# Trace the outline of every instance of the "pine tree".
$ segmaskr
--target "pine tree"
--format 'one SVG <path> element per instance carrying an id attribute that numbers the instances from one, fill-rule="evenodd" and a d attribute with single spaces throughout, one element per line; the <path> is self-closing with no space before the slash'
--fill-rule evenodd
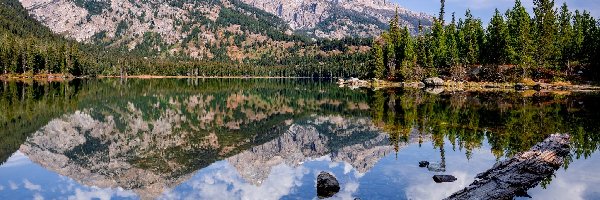
<path id="1" fill-rule="evenodd" d="M 396 61 L 397 63 L 396 57 L 396 53 L 395 48 L 396 50 L 395 44 L 390 41 L 386 43 L 386 49 L 385 53 L 386 53 L 385 57 L 387 58 L 386 69 L 384 73 L 384 76 L 387 77 L 393 77 L 395 73 L 396 67 Z"/>
<path id="2" fill-rule="evenodd" d="M 518 65 L 522 70 L 522 76 L 523 78 L 527 76 L 527 72 L 530 66 L 533 62 L 533 54 L 534 50 L 532 36 L 531 18 L 529 14 L 519 0 L 515 0 L 515 4 L 513 8 L 508 11 L 507 18 L 508 30 L 510 37 L 510 46 L 512 51 L 509 52 L 510 63 Z"/>
<path id="3" fill-rule="evenodd" d="M 567 70 L 570 71 L 570 61 L 574 58 L 574 53 L 571 41 L 574 35 L 573 32 L 573 28 L 571 24 L 572 19 L 572 15 L 567 6 L 566 2 L 561 6 L 558 22 L 559 24 L 558 37 L 555 45 L 559 48 L 560 54 L 559 52 L 560 58 L 560 66 L 567 67 Z"/>
<path id="4" fill-rule="evenodd" d="M 384 79 L 385 77 L 385 69 L 384 56 L 383 49 L 381 45 L 381 44 L 376 41 L 374 41 L 372 50 L 372 54 L 374 57 L 373 63 L 375 67 L 374 76 L 378 79 Z"/>
<path id="5" fill-rule="evenodd" d="M 451 66 L 458 66 L 460 57 L 459 59 L 458 41 L 457 26 L 455 17 L 455 13 L 452 13 L 452 19 L 451 23 L 447 26 L 446 27 L 446 43 L 448 51 L 447 52 L 447 64 Z"/>
<path id="6" fill-rule="evenodd" d="M 423 68 L 427 68 L 432 66 L 432 58 L 430 58 L 431 53 L 429 52 L 431 51 L 429 45 L 428 35 L 423 33 L 423 27 L 421 23 L 419 21 L 419 31 L 417 37 L 416 46 L 416 50 L 417 64 L 418 66 Z"/>
<path id="7" fill-rule="evenodd" d="M 508 60 L 510 50 L 509 49 L 509 37 L 506 25 L 503 18 L 497 8 L 493 17 L 487 29 L 485 51 L 485 59 L 486 63 L 498 65 L 507 63 L 509 59 Z"/>
<path id="8" fill-rule="evenodd" d="M 439 68 L 443 68 L 448 66 L 447 58 L 446 53 L 447 55 L 446 38 L 445 31 L 442 24 L 441 20 L 435 18 L 431 34 L 431 50 L 433 54 L 434 66 Z"/>
<path id="9" fill-rule="evenodd" d="M 479 64 L 481 59 L 480 48 L 483 44 L 484 38 L 484 29 L 483 31 L 481 20 L 476 19 L 472 16 L 471 11 L 467 9 L 464 22 L 459 23 L 459 45 L 460 55 L 462 58 L 462 63 L 468 65 Z"/>
<path id="10" fill-rule="evenodd" d="M 441 8 L 440 6 L 440 11 L 438 19 L 439 19 L 442 25 L 445 25 L 444 14 L 445 16 L 445 0 L 440 0 Z"/>
<path id="11" fill-rule="evenodd" d="M 410 35 L 410 33 L 408 29 L 408 27 L 404 27 L 402 34 L 404 36 L 403 45 L 404 45 L 403 50 L 403 57 L 402 62 L 400 66 L 399 73 L 401 77 L 398 77 L 403 80 L 408 80 L 414 72 L 414 70 L 416 63 L 416 58 L 414 50 L 414 43 L 413 39 Z"/>
<path id="12" fill-rule="evenodd" d="M 534 0 L 534 12 L 535 16 L 534 20 L 536 33 L 535 37 L 536 39 L 536 48 L 537 46 L 535 57 L 539 67 L 550 67 L 554 62 L 556 55 L 557 50 L 555 44 L 556 37 L 557 33 L 556 18 L 556 14 L 554 8 L 554 0 Z"/>

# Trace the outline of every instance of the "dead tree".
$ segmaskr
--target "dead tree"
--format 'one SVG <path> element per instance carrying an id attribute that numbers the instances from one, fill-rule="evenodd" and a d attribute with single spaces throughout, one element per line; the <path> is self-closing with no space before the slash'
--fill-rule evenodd
<path id="1" fill-rule="evenodd" d="M 545 178 L 552 175 L 563 163 L 564 158 L 570 153 L 569 140 L 569 135 L 565 134 L 554 134 L 543 141 L 537 144 L 528 151 L 520 153 L 507 160 L 499 162 L 490 169 L 476 176 L 476 180 L 467 187 L 446 198 L 447 199 L 512 199 L 516 196 L 526 194 L 527 190 L 536 186 Z"/>

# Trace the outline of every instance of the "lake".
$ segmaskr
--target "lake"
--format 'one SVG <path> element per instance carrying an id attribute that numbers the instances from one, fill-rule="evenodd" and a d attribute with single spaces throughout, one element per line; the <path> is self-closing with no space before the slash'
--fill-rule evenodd
<path id="1" fill-rule="evenodd" d="M 476 175 L 492 167 L 495 163 L 527 150 L 553 133 L 569 133 L 571 137 L 571 153 L 555 174 L 526 192 L 535 199 L 600 199 L 600 155 L 597 150 L 600 142 L 600 94 L 561 92 L 548 93 L 524 92 L 428 92 L 416 89 L 384 89 L 376 90 L 340 88 L 334 82 L 302 79 L 77 79 L 67 83 L 53 82 L 0 82 L 0 199 L 316 199 L 316 177 L 323 170 L 338 178 L 341 189 L 332 199 L 442 199 L 472 183 Z M 431 177 L 437 174 L 454 175 L 458 179 L 451 183 L 435 183 Z M 443 166 L 440 172 L 418 167 L 419 161 L 427 161 Z"/>

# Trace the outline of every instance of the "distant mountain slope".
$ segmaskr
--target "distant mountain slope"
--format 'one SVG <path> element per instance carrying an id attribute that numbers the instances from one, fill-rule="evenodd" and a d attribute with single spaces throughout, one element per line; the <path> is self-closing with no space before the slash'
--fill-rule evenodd
<path id="1" fill-rule="evenodd" d="M 348 36 L 369 37 L 378 34 L 387 26 L 387 22 L 395 13 L 396 5 L 378 1 L 338 1 L 332 2 L 319 0 L 311 3 L 304 1 L 218 0 L 205 1 L 185 0 L 158 0 L 140 1 L 118 0 L 19 0 L 31 15 L 55 32 L 83 42 L 100 44 L 107 47 L 120 48 L 137 52 L 142 55 L 153 56 L 164 56 L 179 55 L 196 59 L 229 60 L 239 61 L 259 59 L 265 55 L 280 58 L 286 55 L 322 54 L 326 55 L 332 53 L 320 52 L 320 48 L 305 44 L 312 42 L 308 35 L 323 38 L 342 38 Z M 420 21 L 427 25 L 430 20 L 429 16 L 399 8 L 402 23 L 412 27 Z"/>
<path id="2" fill-rule="evenodd" d="M 55 32 L 87 43 L 92 42 L 107 46 L 131 50 L 135 49 L 149 55 L 163 54 L 176 55 L 180 54 L 189 56 L 193 58 L 217 58 L 222 57 L 234 60 L 241 60 L 247 58 L 255 58 L 268 51 L 283 51 L 302 39 L 286 33 L 292 33 L 287 24 L 275 16 L 237 1 L 199 1 L 185 0 L 167 1 L 163 0 L 145 1 L 111 0 L 20 0 L 24 7 L 36 18 Z"/>
<path id="3" fill-rule="evenodd" d="M 288 23 L 292 29 L 304 31 L 315 36 L 325 38 L 340 38 L 348 36 L 369 37 L 379 34 L 383 29 L 387 28 L 388 21 L 394 17 L 397 8 L 400 17 L 400 24 L 410 27 L 415 32 L 420 20 L 425 25 L 430 25 L 432 21 L 432 17 L 423 13 L 414 12 L 401 7 L 387 0 L 293 0 L 241 0 L 244 2 L 278 16 Z"/>

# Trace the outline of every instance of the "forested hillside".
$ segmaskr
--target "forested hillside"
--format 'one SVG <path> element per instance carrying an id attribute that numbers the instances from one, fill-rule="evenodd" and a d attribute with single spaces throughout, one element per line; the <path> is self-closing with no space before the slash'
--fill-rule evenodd
<path id="1" fill-rule="evenodd" d="M 176 21 L 172 24 L 162 24 L 161 20 L 177 20 L 176 15 L 160 14 L 167 5 L 139 4 L 139 6 L 157 6 L 157 14 L 131 11 L 129 17 L 120 21 L 113 18 L 115 29 L 111 29 L 111 23 L 96 27 L 108 28 L 94 34 L 87 40 L 77 37 L 81 42 L 71 41 L 60 36 L 68 35 L 72 39 L 73 33 L 57 31 L 62 35 L 56 35 L 30 16 L 17 0 L 2 0 L 2 29 L 0 33 L 2 48 L 2 74 L 22 75 L 29 76 L 36 74 L 105 75 L 187 75 L 210 76 L 354 76 L 368 70 L 356 71 L 357 67 L 353 63 L 365 63 L 371 40 L 347 38 L 341 40 L 313 39 L 287 32 L 288 26 L 277 17 L 237 1 L 224 5 L 214 2 L 205 4 L 218 7 L 219 12 L 210 20 L 211 15 L 193 12 L 185 16 L 190 21 Z M 77 8 L 83 9 L 85 18 L 76 23 L 77 27 L 69 26 L 74 24 L 60 24 L 60 27 L 71 27 L 69 31 L 93 32 L 98 30 L 87 25 L 107 19 L 106 12 L 122 13 L 102 1 L 68 1 L 76 7 L 72 13 L 78 13 Z M 162 32 L 173 27 L 188 36 L 180 38 L 170 38 Z M 186 7 L 191 2 L 181 1 L 169 1 L 171 8 Z M 58 1 L 45 4 L 34 4 L 39 7 L 63 3 L 67 1 Z M 31 1 L 22 1 L 23 5 L 33 5 Z M 35 14 L 36 10 L 30 10 L 30 14 L 44 20 Z M 59 6 L 57 12 L 65 8 Z M 148 21 L 147 16 L 155 16 Z"/>
<path id="2" fill-rule="evenodd" d="M 420 29 L 419 34 L 415 36 L 410 35 L 406 29 L 399 26 L 395 20 L 390 21 L 390 30 L 384 33 L 373 43 L 371 63 L 375 67 L 373 76 L 380 79 L 403 80 L 421 80 L 426 77 L 439 76 L 452 80 L 511 82 L 526 79 L 557 81 L 581 81 L 595 79 L 600 72 L 600 32 L 599 22 L 586 11 L 570 11 L 566 3 L 556 10 L 553 0 L 534 0 L 534 15 L 530 16 L 520 0 L 516 0 L 513 8 L 501 13 L 498 9 L 485 30 L 480 19 L 473 16 L 468 9 L 463 18 L 457 20 L 452 12 L 452 21 L 444 22 L 444 0 L 441 0 L 440 14 L 431 29 Z"/>
<path id="3" fill-rule="evenodd" d="M 89 65 L 89 57 L 80 51 L 78 43 L 66 40 L 61 37 L 54 34 L 47 28 L 28 16 L 27 12 L 18 1 L 8 0 L 2 0 L 0 3 L 0 69 L 3 74 L 12 73 L 27 74 L 31 75 L 41 73 L 68 73 L 80 75 L 84 73 L 84 65 Z"/>

